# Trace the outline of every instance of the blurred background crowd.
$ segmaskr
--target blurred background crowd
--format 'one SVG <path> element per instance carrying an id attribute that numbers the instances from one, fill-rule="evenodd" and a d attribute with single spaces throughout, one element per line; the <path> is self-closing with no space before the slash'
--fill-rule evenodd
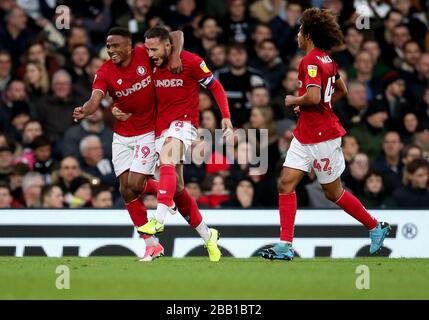
<path id="1" fill-rule="evenodd" d="M 237 141 L 231 159 L 215 152 L 216 140 L 204 147 L 209 151 L 206 157 L 216 164 L 189 163 L 185 167 L 186 187 L 202 208 L 244 208 L 277 207 L 277 180 L 292 137 L 297 118 L 293 111 L 284 107 L 284 95 L 297 93 L 297 67 L 304 54 L 298 49 L 296 39 L 302 11 L 311 6 L 329 9 L 337 15 L 344 34 L 345 45 L 332 54 L 349 89 L 348 95 L 332 107 L 349 134 L 343 138 L 343 150 L 347 165 L 342 177 L 345 187 L 352 191 L 369 208 L 429 208 L 429 35 L 428 30 L 429 0 L 354 1 L 328 0 L 122 0 L 0 0 L 0 208 L 104 208 L 123 208 L 111 161 L 112 124 L 111 101 L 107 98 L 95 114 L 77 124 L 72 119 L 73 109 L 89 99 L 94 73 L 108 58 L 105 47 L 105 34 L 111 26 L 126 26 L 131 32 L 135 43 L 143 42 L 143 34 L 148 28 L 159 25 L 184 32 L 186 49 L 202 56 L 224 87 L 228 97 L 233 125 L 237 128 L 268 130 L 268 172 L 259 172 L 250 165 L 254 145 L 245 141 Z M 310 172 L 297 187 L 298 206 L 302 208 L 333 208 L 337 206 L 326 200 L 314 174 Z M 202 89 L 200 93 L 201 127 L 212 132 L 219 127 L 220 115 L 211 95 Z M 144 196 L 147 208 L 156 207 L 156 196 Z M 68 5 L 70 16 L 61 15 L 60 5 Z M 58 22 L 71 28 L 58 29 Z M 195 145 L 208 142 L 196 140 Z"/>

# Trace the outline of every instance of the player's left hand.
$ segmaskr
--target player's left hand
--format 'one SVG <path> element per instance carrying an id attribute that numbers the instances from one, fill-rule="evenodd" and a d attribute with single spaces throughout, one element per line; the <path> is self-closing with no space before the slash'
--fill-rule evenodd
<path id="1" fill-rule="evenodd" d="M 228 118 L 223 118 L 221 122 L 221 126 L 223 130 L 223 135 L 224 137 L 228 137 L 232 135 L 233 133 L 233 126 L 231 120 Z"/>
<path id="2" fill-rule="evenodd" d="M 126 121 L 131 115 L 131 113 L 126 113 L 122 112 L 119 108 L 115 107 L 113 107 L 112 110 L 112 115 L 117 119 L 121 121 Z"/>
<path id="3" fill-rule="evenodd" d="M 179 56 L 172 54 L 169 58 L 168 67 L 169 71 L 175 74 L 177 74 L 183 71 L 183 67 L 182 62 Z"/>
<path id="4" fill-rule="evenodd" d="M 295 97 L 292 95 L 287 95 L 285 98 L 285 106 L 288 107 L 293 106 L 295 103 Z"/>

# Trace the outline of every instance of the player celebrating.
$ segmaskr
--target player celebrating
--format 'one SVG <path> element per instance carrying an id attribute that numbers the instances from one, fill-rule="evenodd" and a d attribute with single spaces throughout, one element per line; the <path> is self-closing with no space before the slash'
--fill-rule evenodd
<path id="1" fill-rule="evenodd" d="M 347 93 L 346 85 L 339 76 L 337 65 L 326 51 L 342 44 L 342 34 L 334 16 L 329 11 L 311 8 L 304 11 L 301 19 L 302 23 L 298 36 L 298 46 L 307 53 L 299 66 L 299 97 L 288 95 L 285 99 L 285 107 L 293 107 L 299 114 L 298 122 L 294 132 L 294 136 L 287 154 L 278 186 L 279 190 L 279 204 L 281 231 L 280 242 L 271 248 L 262 250 L 260 254 L 267 259 L 291 260 L 295 257 L 292 246 L 294 223 L 297 207 L 295 188 L 305 174 L 313 168 L 327 198 L 335 203 L 365 226 L 370 232 L 371 243 L 370 250 L 371 255 L 382 247 L 384 239 L 389 233 L 390 227 L 387 223 L 378 221 L 370 215 L 358 199 L 349 192 L 343 189 L 340 178 L 345 167 L 345 163 L 341 147 L 341 137 L 346 133 L 332 110 L 331 101 L 335 101 Z"/>
<path id="2" fill-rule="evenodd" d="M 90 99 L 81 107 L 74 108 L 73 118 L 77 121 L 95 112 L 104 97 L 108 94 L 112 97 L 114 104 L 128 112 L 132 112 L 132 116 L 126 121 L 119 121 L 115 123 L 112 147 L 112 160 L 116 175 L 120 181 L 120 191 L 134 225 L 138 228 L 147 222 L 147 211 L 141 199 L 141 193 L 157 194 L 157 182 L 146 177 L 153 174 L 156 162 L 155 145 L 155 119 L 156 115 L 155 94 L 151 62 L 145 49 L 140 47 L 132 48 L 131 33 L 125 28 L 112 28 L 107 35 L 106 45 L 110 60 L 104 63 L 97 72 L 93 84 L 93 90 Z M 182 67 L 179 55 L 183 44 L 183 35 L 181 31 L 171 32 L 175 42 L 174 51 L 171 56 L 169 67 L 175 72 L 180 72 Z M 145 235 L 146 251 L 142 261 L 149 261 L 163 254 L 164 249 L 157 238 Z"/>
<path id="3" fill-rule="evenodd" d="M 145 33 L 145 43 L 148 53 L 154 64 L 154 79 L 157 97 L 156 150 L 159 155 L 160 165 L 159 170 L 160 174 L 156 218 L 152 219 L 146 224 L 137 230 L 142 233 L 152 235 L 164 231 L 164 221 L 169 207 L 175 203 L 179 211 L 199 234 L 204 241 L 208 252 L 210 261 L 220 261 L 221 253 L 217 246 L 218 234 L 217 229 L 209 229 L 203 220 L 195 200 L 189 195 L 184 187 L 182 161 L 186 151 L 191 145 L 192 141 L 196 140 L 199 114 L 199 91 L 200 85 L 209 88 L 220 108 L 222 115 L 222 127 L 226 134 L 232 133 L 232 127 L 227 99 L 222 85 L 215 79 L 202 58 L 192 53 L 183 50 L 180 56 L 183 64 L 183 72 L 179 74 L 172 74 L 165 65 L 172 53 L 172 49 L 168 31 L 163 28 L 152 28 Z"/>

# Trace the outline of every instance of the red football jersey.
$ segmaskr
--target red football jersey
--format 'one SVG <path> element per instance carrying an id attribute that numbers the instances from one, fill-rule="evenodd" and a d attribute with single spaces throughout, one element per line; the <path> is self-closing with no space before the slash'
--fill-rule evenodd
<path id="1" fill-rule="evenodd" d="M 114 127 L 114 131 L 123 136 L 135 136 L 144 134 L 155 130 L 156 107 L 155 102 L 155 91 L 153 83 L 151 62 L 146 50 L 140 47 L 133 48 L 131 60 L 128 66 L 124 67 L 117 66 L 110 60 L 104 63 L 97 72 L 92 87 L 93 90 L 101 90 L 106 96 L 107 92 L 112 98 L 115 106 L 124 112 L 133 113 L 126 121 L 116 121 Z"/>
<path id="2" fill-rule="evenodd" d="M 346 132 L 341 125 L 339 120 L 332 110 L 331 99 L 334 91 L 338 68 L 336 64 L 327 53 L 315 47 L 304 57 L 299 65 L 298 84 L 298 95 L 301 96 L 305 94 L 308 87 L 313 86 L 319 87 L 321 91 L 321 100 L 318 105 L 300 106 L 300 111 L 296 128 L 293 133 L 297 140 L 302 144 L 312 144 L 326 141 L 343 136 Z"/>
<path id="3" fill-rule="evenodd" d="M 203 59 L 193 53 L 186 51 L 182 51 L 180 56 L 184 70 L 178 74 L 174 74 L 169 71 L 167 65 L 160 67 L 155 67 L 153 71 L 153 75 L 157 99 L 157 110 L 156 135 L 157 137 L 165 130 L 169 128 L 171 122 L 178 120 L 189 121 L 197 128 L 199 124 L 199 95 L 200 85 L 207 86 L 214 80 L 213 75 L 206 65 Z"/>

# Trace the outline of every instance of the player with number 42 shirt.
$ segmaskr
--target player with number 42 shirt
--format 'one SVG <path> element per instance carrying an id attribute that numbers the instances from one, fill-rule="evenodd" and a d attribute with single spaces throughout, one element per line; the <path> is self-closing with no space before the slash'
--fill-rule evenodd
<path id="1" fill-rule="evenodd" d="M 288 150 L 279 182 L 279 204 L 281 231 L 279 243 L 270 248 L 262 250 L 260 254 L 263 258 L 278 260 L 292 260 L 294 256 L 294 251 L 292 247 L 294 224 L 297 208 L 297 201 L 295 189 L 305 174 L 313 170 L 327 198 L 335 203 L 369 230 L 371 240 L 370 253 L 374 254 L 381 249 L 384 240 L 390 231 L 390 226 L 384 222 L 379 222 L 372 216 L 368 212 L 358 199 L 349 192 L 343 189 L 340 177 L 346 166 L 341 147 L 341 138 L 346 132 L 332 110 L 331 103 L 343 97 L 347 92 L 346 85 L 339 75 L 337 66 L 328 53 L 332 49 L 341 45 L 343 41 L 343 35 L 334 15 L 328 11 L 315 8 L 311 8 L 304 11 L 301 19 L 302 23 L 298 35 L 298 44 L 306 53 L 299 66 L 298 75 L 298 97 L 288 95 L 285 99 L 285 107 L 293 107 L 298 116 L 298 120 L 293 139 Z"/>

